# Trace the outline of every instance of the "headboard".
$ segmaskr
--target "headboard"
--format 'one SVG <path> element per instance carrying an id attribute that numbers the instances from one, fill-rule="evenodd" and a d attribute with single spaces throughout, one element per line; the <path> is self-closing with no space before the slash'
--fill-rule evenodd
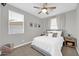
<path id="1" fill-rule="evenodd" d="M 47 29 L 46 32 L 51 32 L 52 33 L 54 31 L 62 31 L 61 37 L 62 36 L 64 36 L 63 30 L 61 29 Z"/>
<path id="2" fill-rule="evenodd" d="M 61 29 L 48 29 L 45 31 L 62 31 L 63 33 L 63 30 Z"/>

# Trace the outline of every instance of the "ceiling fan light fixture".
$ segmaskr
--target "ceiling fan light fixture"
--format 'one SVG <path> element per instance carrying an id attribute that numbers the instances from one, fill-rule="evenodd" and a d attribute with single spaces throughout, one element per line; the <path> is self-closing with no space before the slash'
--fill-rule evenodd
<path id="1" fill-rule="evenodd" d="M 39 9 L 40 9 L 40 12 L 37 13 L 39 14 L 43 13 L 48 15 L 50 10 L 56 9 L 56 7 L 52 6 L 53 7 L 48 6 L 50 7 L 46 6 L 49 5 L 47 3 L 43 3 L 42 7 L 34 6 L 34 8 Z"/>
<path id="2" fill-rule="evenodd" d="M 42 13 L 46 13 L 47 11 L 47 9 L 42 9 Z"/>

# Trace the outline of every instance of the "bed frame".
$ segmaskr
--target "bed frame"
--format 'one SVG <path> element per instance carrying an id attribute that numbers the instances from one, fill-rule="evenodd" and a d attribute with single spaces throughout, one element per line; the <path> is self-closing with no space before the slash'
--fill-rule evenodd
<path id="1" fill-rule="evenodd" d="M 32 48 L 39 52 L 44 56 L 51 56 L 51 54 L 50 54 L 46 51 L 34 45 L 31 45 Z"/>

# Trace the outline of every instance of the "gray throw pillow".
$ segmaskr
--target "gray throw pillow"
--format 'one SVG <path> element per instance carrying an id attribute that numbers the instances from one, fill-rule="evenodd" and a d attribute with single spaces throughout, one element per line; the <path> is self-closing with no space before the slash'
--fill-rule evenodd
<path id="1" fill-rule="evenodd" d="M 53 33 L 53 37 L 57 37 L 57 33 Z"/>

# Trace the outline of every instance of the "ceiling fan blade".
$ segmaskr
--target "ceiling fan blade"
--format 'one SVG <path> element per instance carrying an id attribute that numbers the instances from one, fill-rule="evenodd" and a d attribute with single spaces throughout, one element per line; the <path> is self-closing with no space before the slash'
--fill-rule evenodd
<path id="1" fill-rule="evenodd" d="M 43 3 L 43 7 L 46 7 L 47 5 L 47 3 Z"/>
<path id="2" fill-rule="evenodd" d="M 41 7 L 38 7 L 34 6 L 34 8 L 41 9 Z"/>
<path id="3" fill-rule="evenodd" d="M 56 7 L 47 7 L 47 9 L 56 9 Z"/>
<path id="4" fill-rule="evenodd" d="M 39 11 L 41 12 L 38 12 L 39 15 L 42 11 Z"/>

